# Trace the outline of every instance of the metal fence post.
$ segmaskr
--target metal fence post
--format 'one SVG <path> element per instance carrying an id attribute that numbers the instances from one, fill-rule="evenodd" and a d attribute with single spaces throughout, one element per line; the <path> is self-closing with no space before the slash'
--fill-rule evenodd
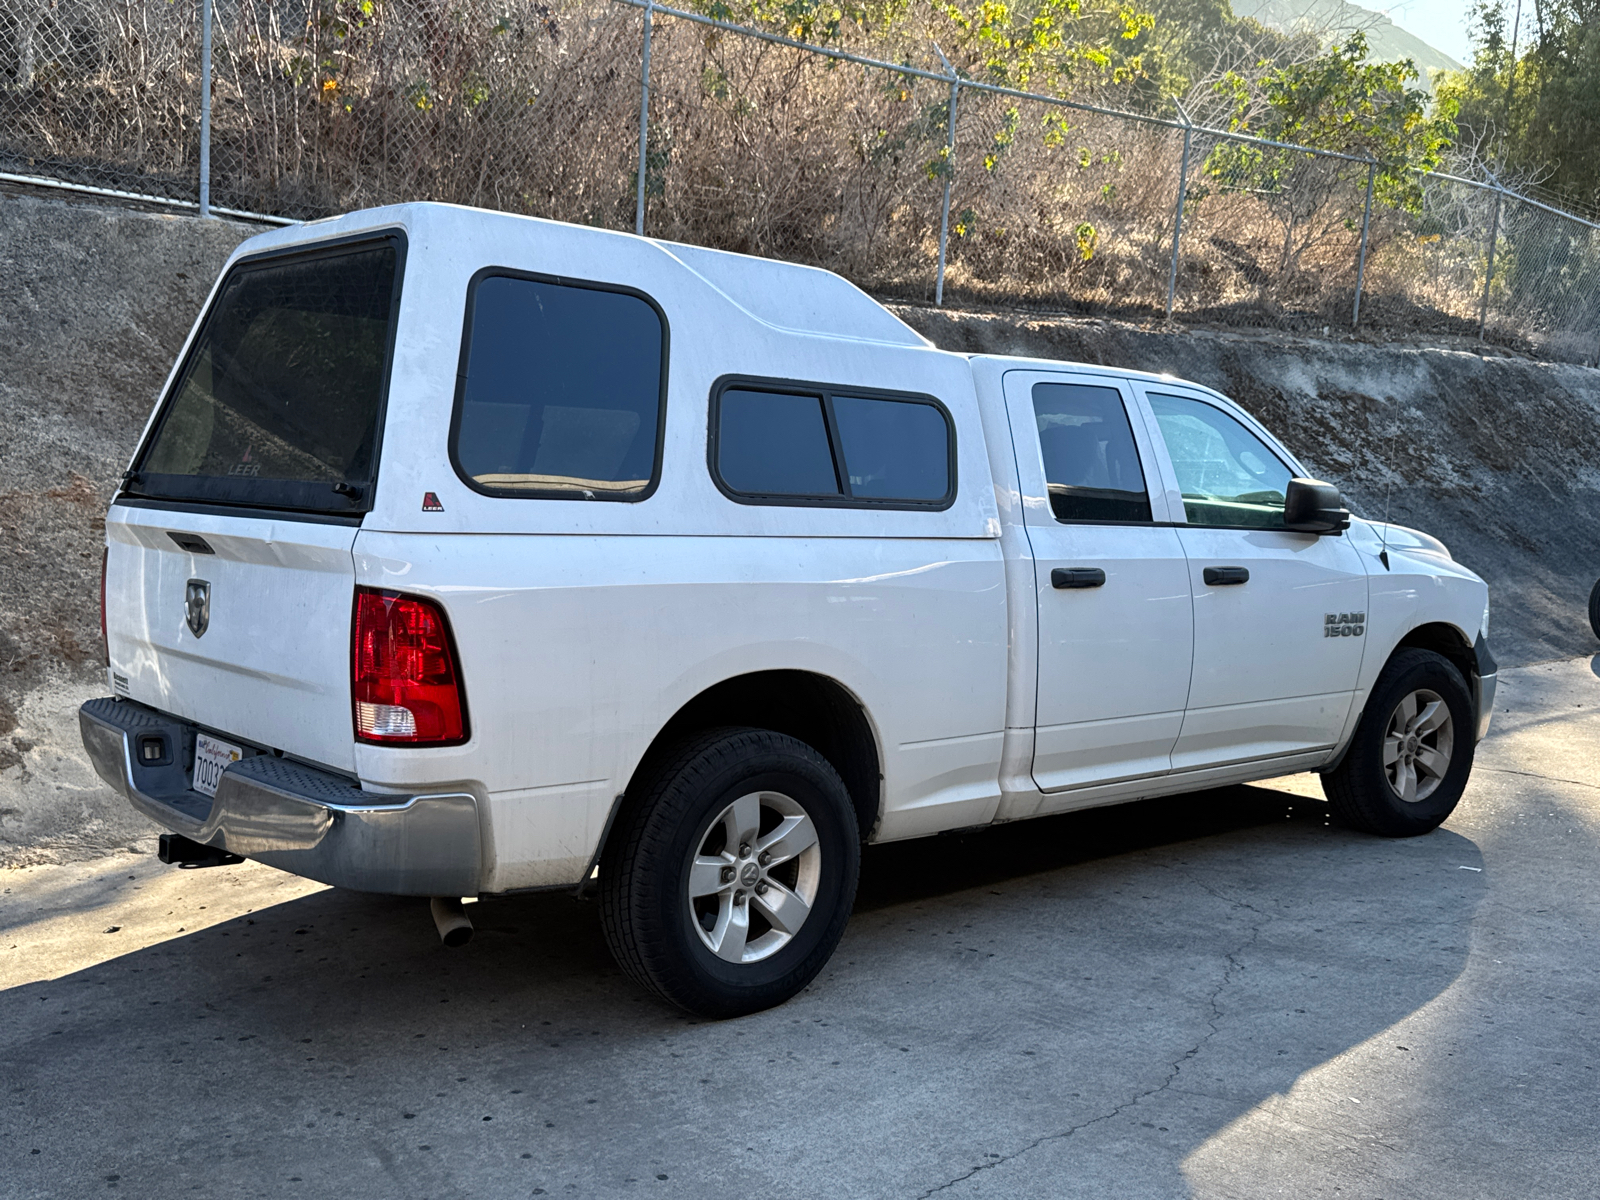
<path id="1" fill-rule="evenodd" d="M 639 124 L 639 143 L 636 186 L 636 234 L 643 236 L 645 225 L 645 211 L 650 73 L 653 21 L 654 0 L 649 0 L 644 7 L 641 82 L 641 98 Z"/>
<path id="2" fill-rule="evenodd" d="M 955 158 L 955 147 L 957 108 L 959 93 L 959 80 L 953 67 L 936 43 L 934 47 L 951 78 L 948 108 L 946 154 L 945 161 L 940 235 L 939 239 L 935 305 L 942 306 L 942 300 L 947 257 L 950 200 Z"/>
<path id="3" fill-rule="evenodd" d="M 210 218 L 210 148 L 212 93 L 212 30 L 213 0 L 200 0 L 202 16 L 201 63 L 201 117 L 200 132 L 198 213 L 201 218 Z"/>
<path id="4" fill-rule="evenodd" d="M 1358 269 L 1352 318 L 1352 331 L 1358 329 L 1364 280 L 1364 271 L 1368 247 L 1368 238 L 1377 164 L 1374 159 L 1369 165 L 1358 261 Z"/>
<path id="5" fill-rule="evenodd" d="M 1486 324 L 1496 255 L 1498 228 L 1505 193 L 1495 179 L 1496 197 L 1491 224 L 1485 283 L 1481 304 L 1479 338 L 1480 342 L 1485 341 Z"/>
<path id="6" fill-rule="evenodd" d="M 1193 125 L 1182 105 L 1174 97 L 1174 103 L 1184 126 L 1184 138 L 1180 169 L 1180 176 L 1165 314 L 1170 319 L 1174 309 L 1176 281 L 1179 261 L 1181 235 L 1186 197 L 1188 167 L 1190 155 Z"/>

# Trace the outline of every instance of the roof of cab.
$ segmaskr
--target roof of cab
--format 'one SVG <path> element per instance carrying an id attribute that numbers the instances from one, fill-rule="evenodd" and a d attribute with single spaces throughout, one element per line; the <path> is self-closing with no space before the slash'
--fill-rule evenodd
<path id="1" fill-rule="evenodd" d="M 1222 396 L 1213 389 L 1169 373 L 1066 360 L 1056 360 L 1027 356 L 981 353 L 973 353 L 966 356 L 973 363 L 988 362 L 999 364 L 1006 370 L 1038 370 L 1061 371 L 1064 367 L 1075 374 L 1096 375 L 1122 379 L 1135 379 L 1147 383 L 1166 383 L 1200 390 L 1213 395 Z"/>
<path id="2" fill-rule="evenodd" d="M 545 219 L 432 202 L 420 202 L 363 210 L 267 232 L 242 244 L 235 255 L 251 254 L 398 225 L 408 228 L 424 223 L 439 227 L 464 222 L 490 222 L 504 225 L 496 240 L 546 236 L 562 230 L 651 246 L 761 324 L 792 333 L 929 349 L 933 344 L 845 278 L 824 269 L 759 257 L 639 237 L 635 235 Z"/>

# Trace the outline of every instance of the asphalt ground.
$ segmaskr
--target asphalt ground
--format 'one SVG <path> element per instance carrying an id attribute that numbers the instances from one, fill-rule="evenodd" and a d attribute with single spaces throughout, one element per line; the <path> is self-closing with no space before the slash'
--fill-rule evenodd
<path id="1" fill-rule="evenodd" d="M 477 939 L 463 951 L 441 948 L 423 903 L 330 890 L 254 864 L 182 873 L 147 852 L 0 873 L 0 1196 L 413 1197 L 1338 1197 L 1343 1198 L 1594 1197 L 1600 1150 L 1600 771 L 1600 656 L 1505 671 L 1494 724 L 1462 806 L 1444 828 L 1422 839 L 1383 842 L 1329 825 L 1312 776 L 869 850 L 857 912 L 834 961 L 806 992 L 782 1008 L 733 1022 L 704 1023 L 663 1008 L 622 978 L 606 954 L 593 905 L 555 894 L 477 903 Z"/>

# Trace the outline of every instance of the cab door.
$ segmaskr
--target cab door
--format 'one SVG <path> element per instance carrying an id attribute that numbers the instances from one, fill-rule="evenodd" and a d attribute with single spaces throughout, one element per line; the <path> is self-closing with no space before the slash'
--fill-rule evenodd
<path id="1" fill-rule="evenodd" d="M 1016 371 L 1005 375 L 1005 392 L 1023 497 L 1024 522 L 1034 561 L 1038 627 L 1037 709 L 1032 777 L 1045 792 L 1167 773 L 1183 720 L 1192 655 L 1192 622 L 1187 565 L 1177 531 L 1171 526 L 1149 433 L 1127 382 L 1101 375 Z"/>
<path id="2" fill-rule="evenodd" d="M 1283 530 L 1283 492 L 1296 470 L 1243 413 L 1198 390 L 1154 383 L 1137 385 L 1151 428 L 1159 433 L 1165 475 L 1180 497 L 1174 508 L 1193 597 L 1194 661 L 1185 719 L 1172 756 L 1175 771 L 1294 755 L 1334 747 L 1350 712 L 1363 654 L 1367 579 L 1362 559 L 1345 536 L 1301 533 Z"/>

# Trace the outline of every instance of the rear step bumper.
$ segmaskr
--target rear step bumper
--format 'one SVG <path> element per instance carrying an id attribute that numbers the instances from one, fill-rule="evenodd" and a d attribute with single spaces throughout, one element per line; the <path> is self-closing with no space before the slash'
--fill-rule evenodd
<path id="1" fill-rule="evenodd" d="M 130 701 L 102 697 L 80 707 L 80 726 L 85 747 L 98 774 L 136 808 L 166 829 L 222 851 L 242 855 L 313 880 L 357 890 L 391 894 L 462 897 L 477 895 L 481 868 L 480 833 L 476 798 L 466 793 L 383 796 L 363 792 L 347 778 L 266 753 L 254 753 L 224 770 L 214 800 L 190 788 L 187 764 L 192 757 L 196 725 Z M 167 751 L 145 766 L 135 748 L 142 740 L 162 738 Z"/>

